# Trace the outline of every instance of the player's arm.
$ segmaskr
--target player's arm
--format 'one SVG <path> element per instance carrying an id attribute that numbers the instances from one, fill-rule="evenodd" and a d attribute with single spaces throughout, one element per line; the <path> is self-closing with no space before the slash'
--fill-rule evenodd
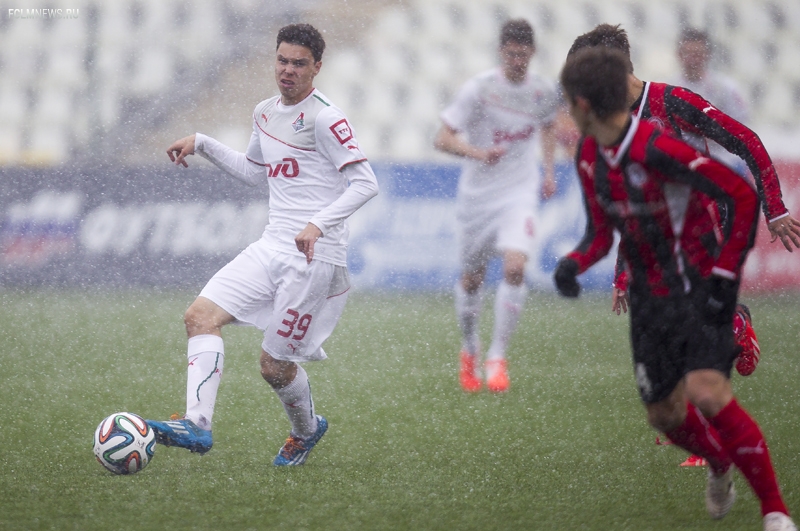
<path id="1" fill-rule="evenodd" d="M 744 160 L 755 179 L 759 195 L 763 201 L 762 207 L 773 241 L 780 238 L 785 248 L 791 252 L 793 244 L 796 248 L 800 248 L 800 222 L 790 215 L 782 200 L 780 185 L 776 170 L 766 149 L 757 134 L 745 125 L 720 110 L 699 95 L 686 89 L 675 87 L 665 99 L 668 113 L 675 118 L 676 125 L 682 130 L 703 136 L 716 142 L 728 151 Z"/>
<path id="2" fill-rule="evenodd" d="M 562 295 L 569 296 L 577 296 L 580 289 L 574 277 L 584 272 L 608 254 L 613 244 L 613 228 L 604 211 L 596 199 L 594 185 L 593 164 L 589 161 L 594 159 L 594 144 L 587 145 L 585 139 L 578 148 L 577 165 L 583 196 L 586 215 L 586 227 L 583 238 L 576 248 L 560 260 L 554 275 L 557 288 Z M 583 156 L 584 153 L 592 157 Z"/>
<path id="3" fill-rule="evenodd" d="M 679 140 L 667 135 L 658 135 L 647 148 L 647 164 L 655 168 L 667 179 L 686 184 L 713 199 L 725 204 L 733 220 L 727 233 L 713 271 L 715 275 L 737 281 L 747 253 L 754 244 L 757 225 L 759 200 L 758 194 L 749 181 L 718 161 L 700 153 L 690 146 Z"/>
<path id="4" fill-rule="evenodd" d="M 195 152 L 236 179 L 250 186 L 254 186 L 262 182 L 267 176 L 258 135 L 254 129 L 246 153 L 238 152 L 210 137 L 200 133 L 196 133 Z"/>
<path id="5" fill-rule="evenodd" d="M 612 311 L 619 315 L 621 313 L 627 313 L 627 309 L 630 304 L 628 292 L 628 273 L 625 262 L 619 249 L 615 266 L 614 279 L 612 283 Z"/>
<path id="6" fill-rule="evenodd" d="M 434 147 L 438 150 L 461 157 L 473 159 L 488 165 L 495 164 L 506 151 L 502 146 L 493 146 L 487 149 L 480 148 L 469 143 L 453 128 L 448 125 L 443 123 L 436 135 L 434 142 Z"/>
<path id="7" fill-rule="evenodd" d="M 555 122 L 551 122 L 544 125 L 542 129 L 542 152 L 544 173 L 541 192 L 542 197 L 546 199 L 552 197 L 555 193 L 557 188 L 555 178 L 555 155 L 557 143 L 556 130 L 556 126 Z"/>
<path id="8" fill-rule="evenodd" d="M 295 242 L 299 251 L 304 253 L 309 264 L 313 258 L 315 242 L 331 229 L 345 220 L 372 198 L 378 194 L 378 186 L 376 178 L 372 169 L 368 162 L 364 159 L 347 164 L 339 170 L 347 177 L 349 185 L 343 194 L 332 203 L 313 216 L 304 230 L 295 237 Z"/>
<path id="9" fill-rule="evenodd" d="M 313 258 L 315 242 L 331 229 L 344 221 L 378 193 L 378 184 L 374 173 L 365 155 L 361 152 L 355 134 L 343 113 L 335 107 L 329 107 L 318 115 L 315 121 L 315 130 L 317 150 L 335 167 L 342 173 L 349 184 L 339 197 L 312 217 L 305 229 L 298 234 L 295 239 L 298 250 L 304 253 L 309 264 Z"/>

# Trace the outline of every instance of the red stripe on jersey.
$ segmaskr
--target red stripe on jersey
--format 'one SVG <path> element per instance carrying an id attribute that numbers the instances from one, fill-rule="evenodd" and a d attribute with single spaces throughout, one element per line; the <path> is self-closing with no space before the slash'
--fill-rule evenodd
<path id="1" fill-rule="evenodd" d="M 360 159 L 348 162 L 339 167 L 338 171 L 340 171 L 340 172 L 346 167 L 353 164 L 367 161 L 367 158 L 363 158 L 361 159 Z"/>
<path id="2" fill-rule="evenodd" d="M 266 167 L 268 165 L 266 164 L 255 161 L 248 157 L 246 157 L 247 160 L 252 163 L 257 164 L 257 165 Z"/>
<path id="3" fill-rule="evenodd" d="M 714 266 L 738 274 L 748 251 L 754 243 L 758 212 L 757 194 L 748 181 L 717 161 L 703 156 L 686 143 L 661 132 L 653 124 L 634 121 L 631 127 L 637 128 L 629 149 L 621 158 L 619 167 L 610 167 L 593 138 L 584 139 L 578 150 L 577 163 L 587 214 L 587 226 L 585 235 L 578 247 L 568 255 L 578 263 L 581 273 L 605 256 L 612 245 L 614 228 L 621 233 L 620 251 L 630 270 L 631 284 L 656 296 L 682 292 L 690 286 L 689 279 L 693 276 L 707 277 Z M 713 220 L 705 212 L 703 216 L 695 212 L 706 206 L 691 189 L 728 204 L 732 215 L 732 228 L 718 258 L 716 252 Z"/>
<path id="4" fill-rule="evenodd" d="M 687 89 L 662 83 L 646 82 L 646 98 L 641 98 L 634 103 L 632 110 L 640 115 L 643 120 L 655 122 L 680 138 L 684 132 L 712 140 L 744 161 L 755 178 L 759 195 L 763 202 L 762 206 L 767 222 L 788 212 L 783 202 L 777 173 L 769 155 L 757 134 L 747 127 L 715 107 L 701 96 Z"/>

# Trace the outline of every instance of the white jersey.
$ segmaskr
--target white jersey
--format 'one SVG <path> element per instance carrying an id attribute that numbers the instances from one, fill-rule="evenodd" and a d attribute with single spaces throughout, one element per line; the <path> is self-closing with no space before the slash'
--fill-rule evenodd
<path id="1" fill-rule="evenodd" d="M 377 182 L 343 112 L 315 89 L 302 102 L 291 106 L 283 105 L 278 95 L 256 105 L 253 117 L 253 133 L 245 154 L 237 153 L 208 137 L 197 134 L 195 150 L 232 175 L 252 185 L 264 180 L 269 184 L 269 220 L 262 237 L 273 250 L 303 256 L 296 248 L 294 238 L 310 222 L 320 228 L 324 235 L 315 244 L 314 259 L 345 266 L 348 235 L 346 218 L 377 193 Z M 359 170 L 345 171 L 357 166 Z"/>
<path id="2" fill-rule="evenodd" d="M 508 151 L 495 165 L 485 165 L 471 159 L 465 160 L 459 184 L 458 195 L 460 205 L 500 205 L 523 195 L 536 202 L 541 179 L 536 144 L 540 129 L 554 120 L 557 112 L 557 94 L 554 84 L 537 75 L 529 74 L 522 83 L 514 84 L 507 80 L 499 67 L 472 77 L 461 89 L 453 102 L 439 116 L 445 124 L 460 133 L 465 134 L 469 143 L 484 149 L 494 146 L 504 146 Z"/>

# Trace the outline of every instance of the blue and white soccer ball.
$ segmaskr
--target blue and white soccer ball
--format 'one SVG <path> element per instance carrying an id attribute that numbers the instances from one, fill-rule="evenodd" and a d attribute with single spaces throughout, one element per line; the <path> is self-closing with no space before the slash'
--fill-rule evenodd
<path id="1" fill-rule="evenodd" d="M 127 412 L 119 412 L 109 416 L 103 420 L 97 428 L 94 435 L 94 453 L 98 461 L 107 469 L 116 474 L 133 474 L 145 468 L 152 458 L 154 454 L 156 444 L 154 432 L 141 416 Z"/>

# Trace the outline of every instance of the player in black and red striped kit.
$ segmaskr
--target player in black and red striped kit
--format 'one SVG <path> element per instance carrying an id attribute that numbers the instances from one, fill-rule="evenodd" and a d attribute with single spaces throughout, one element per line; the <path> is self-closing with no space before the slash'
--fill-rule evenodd
<path id="1" fill-rule="evenodd" d="M 576 277 L 611 251 L 615 229 L 621 234 L 620 250 L 630 270 L 631 341 L 637 383 L 650 423 L 680 447 L 706 458 L 710 465 L 705 505 L 713 518 L 724 517 L 736 498 L 732 480 L 734 463 L 745 476 L 761 502 L 765 531 L 796 531 L 778 487 L 766 442 L 757 422 L 738 404 L 729 381 L 734 359 L 733 320 L 740 276 L 746 254 L 753 246 L 757 224 L 759 197 L 751 182 L 686 143 L 628 112 L 626 85 L 628 58 L 618 51 L 604 47 L 592 47 L 569 56 L 560 78 L 572 115 L 584 138 L 579 146 L 576 162 L 587 214 L 587 230 L 579 246 L 560 261 L 555 273 L 556 286 L 562 295 L 576 297 L 581 290 Z M 699 193 L 725 205 L 729 216 L 718 248 L 712 252 L 702 244 L 705 235 L 716 226 L 692 212 L 699 203 Z"/>
<path id="2" fill-rule="evenodd" d="M 687 89 L 661 83 L 645 82 L 634 76 L 630 56 L 630 47 L 626 32 L 618 25 L 601 24 L 591 31 L 576 38 L 568 55 L 586 47 L 602 45 L 619 50 L 628 58 L 629 74 L 626 85 L 628 89 L 627 96 L 631 111 L 640 118 L 654 123 L 704 152 L 708 152 L 707 139 L 713 140 L 745 162 L 753 175 L 761 198 L 764 214 L 774 241 L 779 238 L 786 249 L 791 252 L 793 245 L 800 249 L 800 222 L 791 216 L 783 203 L 777 173 L 765 148 L 756 133 L 718 109 L 702 97 Z M 760 351 L 748 309 L 741 304 L 737 309 L 734 324 L 738 345 L 741 351 L 736 364 L 737 371 L 743 375 L 750 375 L 755 369 L 760 357 Z M 627 276 L 623 264 L 619 262 L 613 288 L 612 309 L 618 313 L 627 310 Z M 709 202 L 704 205 L 697 204 L 695 214 L 702 217 L 719 215 L 714 204 Z M 720 242 L 709 235 L 706 244 L 712 246 Z"/>

